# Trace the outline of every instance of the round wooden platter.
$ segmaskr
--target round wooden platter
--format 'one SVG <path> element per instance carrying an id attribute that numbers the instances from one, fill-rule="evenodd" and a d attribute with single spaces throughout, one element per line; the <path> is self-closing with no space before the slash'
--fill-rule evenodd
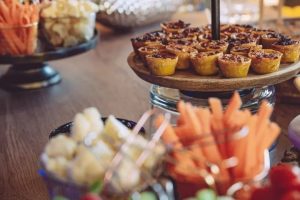
<path id="1" fill-rule="evenodd" d="M 171 88 L 188 91 L 216 92 L 223 91 L 233 91 L 239 89 L 256 88 L 265 86 L 270 85 L 274 85 L 284 81 L 288 80 L 300 72 L 300 62 L 289 64 L 282 64 L 277 72 L 272 73 L 263 75 L 257 75 L 250 71 L 247 77 L 243 78 L 225 78 L 220 75 L 210 76 L 200 76 L 195 73 L 192 69 L 186 70 L 176 70 L 176 74 L 169 76 L 156 76 L 152 74 L 149 70 L 138 57 L 133 51 L 128 57 L 127 61 L 129 65 L 136 74 L 142 79 L 150 83 L 161 86 Z"/>

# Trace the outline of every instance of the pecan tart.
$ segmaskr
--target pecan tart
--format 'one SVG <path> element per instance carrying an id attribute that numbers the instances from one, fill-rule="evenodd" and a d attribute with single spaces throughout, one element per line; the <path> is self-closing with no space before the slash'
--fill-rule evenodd
<path id="1" fill-rule="evenodd" d="M 167 52 L 163 51 L 161 52 L 157 52 L 153 54 L 149 55 L 146 56 L 146 60 L 149 68 L 152 74 L 159 76 L 166 76 L 171 75 L 175 73 L 176 65 L 178 60 L 178 56 L 174 54 Z"/>
<path id="2" fill-rule="evenodd" d="M 198 36 L 198 40 L 201 42 L 202 41 L 207 41 L 212 40 L 212 33 L 210 32 L 207 32 L 203 33 Z M 221 33 L 220 36 L 220 40 L 224 41 L 228 41 L 229 37 L 229 36 L 223 33 Z"/>
<path id="3" fill-rule="evenodd" d="M 204 32 L 201 28 L 197 27 L 187 27 L 189 28 L 185 28 L 183 32 L 184 35 L 188 38 L 190 38 L 197 39 L 199 35 L 203 33 Z"/>
<path id="4" fill-rule="evenodd" d="M 176 69 L 186 69 L 190 67 L 190 57 L 191 53 L 196 53 L 197 51 L 197 50 L 191 47 L 183 45 L 177 44 L 171 44 L 166 46 L 167 51 L 174 54 L 178 56 L 178 60 L 177 64 Z"/>
<path id="5" fill-rule="evenodd" d="M 161 24 L 161 26 L 162 30 L 166 33 L 180 33 L 184 31 L 184 30 L 190 26 L 191 25 L 180 20 L 173 22 L 165 22 Z"/>
<path id="6" fill-rule="evenodd" d="M 204 52 L 196 53 L 191 55 L 191 59 L 192 65 L 195 71 L 200 75 L 208 76 L 210 75 L 214 75 L 218 73 L 218 57 L 222 56 L 224 52 L 220 51 L 210 51 L 208 52 Z"/>
<path id="7" fill-rule="evenodd" d="M 250 59 L 252 60 L 251 63 L 251 68 L 255 73 L 262 74 L 266 74 L 278 71 L 280 64 L 281 58 L 283 54 L 281 52 L 269 49 L 263 49 L 259 50 L 251 51 L 249 54 Z"/>
<path id="8" fill-rule="evenodd" d="M 160 31 L 155 31 L 157 32 L 147 33 L 142 36 L 136 38 L 132 38 L 131 40 L 133 48 L 136 54 L 138 54 L 138 49 L 141 47 L 145 46 L 158 45 L 162 44 L 162 42 L 165 38 L 165 34 Z"/>
<path id="9" fill-rule="evenodd" d="M 283 63 L 290 63 L 295 62 L 299 60 L 300 48 L 300 42 L 289 38 L 281 38 L 279 41 L 273 44 L 272 45 L 272 49 L 279 51 L 284 54 L 283 55 L 281 61 Z"/>
<path id="10" fill-rule="evenodd" d="M 228 47 L 228 43 L 222 40 L 209 40 L 207 41 L 199 42 L 199 44 L 194 47 L 200 52 L 210 51 L 214 51 L 219 50 L 225 53 L 226 52 Z"/>
<path id="11" fill-rule="evenodd" d="M 248 33 L 236 33 L 231 35 L 229 41 L 228 39 L 229 45 L 229 49 L 230 49 L 235 46 L 256 46 L 259 40 L 259 37 L 255 35 Z"/>
<path id="12" fill-rule="evenodd" d="M 261 35 L 261 44 L 262 44 L 264 49 L 270 49 L 272 48 L 272 44 L 274 44 L 274 43 L 279 41 L 280 39 L 284 37 L 282 34 L 274 32 L 271 32 Z"/>
<path id="13" fill-rule="evenodd" d="M 230 51 L 231 54 L 237 55 L 241 55 L 247 57 L 248 57 L 249 52 L 252 51 L 262 49 L 262 46 L 260 45 L 256 45 L 258 46 L 237 46 L 233 47 Z"/>
<path id="14" fill-rule="evenodd" d="M 251 61 L 251 59 L 247 57 L 239 55 L 228 54 L 224 54 L 224 55 L 218 58 L 218 63 L 221 71 L 224 77 L 229 78 L 239 78 L 246 77 L 248 73 L 250 67 Z"/>
<path id="15" fill-rule="evenodd" d="M 138 54 L 143 62 L 146 63 L 146 56 L 149 55 L 153 54 L 157 52 L 165 50 L 165 46 L 163 45 L 155 45 L 151 46 L 147 46 L 141 47 L 138 49 L 138 53 L 140 54 Z"/>

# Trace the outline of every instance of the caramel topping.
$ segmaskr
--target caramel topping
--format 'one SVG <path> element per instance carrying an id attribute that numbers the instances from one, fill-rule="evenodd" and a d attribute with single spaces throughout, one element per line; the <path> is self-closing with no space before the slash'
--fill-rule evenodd
<path id="1" fill-rule="evenodd" d="M 239 62 L 237 63 L 247 62 L 251 59 L 240 55 L 226 54 L 225 54 L 219 58 L 221 59 L 221 60 L 233 62 Z"/>
<path id="2" fill-rule="evenodd" d="M 158 51 L 158 50 L 163 48 L 163 46 L 145 46 L 138 49 L 140 52 L 149 52 Z"/>
<path id="3" fill-rule="evenodd" d="M 200 41 L 201 39 L 212 40 L 212 36 L 211 32 L 206 32 L 208 33 L 201 34 L 199 37 Z M 228 36 L 222 33 L 220 35 L 222 41 L 223 39 L 225 42 L 228 38 Z"/>
<path id="4" fill-rule="evenodd" d="M 277 42 L 273 44 L 278 45 L 286 46 L 289 45 L 299 44 L 299 41 L 295 40 L 292 39 L 287 37 L 284 37 L 282 38 Z"/>
<path id="5" fill-rule="evenodd" d="M 182 33 L 175 33 L 177 34 L 172 33 L 168 35 L 167 34 L 167 39 L 175 40 L 178 39 L 182 39 L 186 38 L 186 34 Z"/>
<path id="6" fill-rule="evenodd" d="M 153 54 L 152 53 L 151 57 L 156 58 L 157 58 L 168 59 L 166 58 L 175 59 L 177 56 L 176 55 L 168 52 L 158 52 Z"/>
<path id="7" fill-rule="evenodd" d="M 182 22 L 184 21 L 179 20 L 176 22 L 166 22 L 162 24 L 168 28 L 175 29 L 182 29 L 186 28 L 190 26 L 190 24 L 186 23 Z"/>
<path id="8" fill-rule="evenodd" d="M 231 51 L 234 52 L 243 52 L 248 53 L 252 47 L 250 46 L 236 46 L 232 48 Z"/>
<path id="9" fill-rule="evenodd" d="M 188 46 L 177 44 L 171 44 L 167 46 L 167 49 L 171 49 L 176 50 L 183 52 L 187 52 L 189 53 L 197 51 L 193 48 Z"/>
<path id="10" fill-rule="evenodd" d="M 281 53 L 276 51 L 270 50 L 266 51 L 268 50 L 257 50 L 259 51 L 254 51 L 250 53 L 252 57 L 253 56 L 256 57 L 258 59 L 266 58 L 273 59 L 278 59 L 281 55 Z"/>

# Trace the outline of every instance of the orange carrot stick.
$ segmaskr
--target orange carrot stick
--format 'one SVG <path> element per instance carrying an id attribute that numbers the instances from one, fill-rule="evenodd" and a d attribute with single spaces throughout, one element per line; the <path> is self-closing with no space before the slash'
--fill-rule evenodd
<path id="1" fill-rule="evenodd" d="M 201 135 L 202 133 L 202 128 L 200 122 L 197 117 L 196 113 L 195 113 L 194 109 L 190 103 L 187 103 L 186 106 L 186 108 L 188 119 L 193 129 L 195 137 L 197 135 Z"/>
<path id="2" fill-rule="evenodd" d="M 208 108 L 197 108 L 196 107 L 195 112 L 197 116 L 199 121 L 200 121 L 202 128 L 204 134 L 208 134 L 211 133 L 211 129 L 210 125 L 211 121 L 211 114 Z"/>
<path id="3" fill-rule="evenodd" d="M 176 134 L 174 130 L 170 124 L 169 124 L 165 130 L 163 135 L 162 136 L 162 140 L 163 140 L 165 144 L 173 145 L 176 148 L 182 148 L 182 144 L 180 143 L 179 139 Z M 155 123 L 156 127 L 160 127 L 164 120 L 165 120 L 163 115 L 160 115 L 156 118 Z"/>
<path id="4" fill-rule="evenodd" d="M 208 99 L 212 112 L 212 122 L 211 127 L 213 131 L 215 134 L 220 133 L 222 133 L 224 131 L 223 116 L 223 108 L 220 100 L 216 98 L 209 98 L 209 101 Z"/>
<path id="5" fill-rule="evenodd" d="M 240 97 L 238 93 L 238 92 L 235 91 L 229 102 L 229 103 L 226 109 L 224 114 L 225 120 L 229 119 L 234 112 L 234 111 L 239 110 L 242 104 L 241 98 Z"/>

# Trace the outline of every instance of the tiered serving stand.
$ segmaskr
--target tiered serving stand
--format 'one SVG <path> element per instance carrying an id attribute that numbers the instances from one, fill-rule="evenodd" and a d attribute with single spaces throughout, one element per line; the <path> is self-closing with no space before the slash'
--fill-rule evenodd
<path id="1" fill-rule="evenodd" d="M 226 79 L 220 75 L 212 76 L 200 76 L 193 72 L 192 69 L 184 71 L 177 70 L 175 74 L 170 76 L 154 76 L 138 57 L 135 53 L 131 53 L 128 57 L 128 63 L 132 70 L 143 80 L 153 84 L 150 90 L 150 101 L 152 106 L 162 109 L 164 111 L 170 112 L 176 115 L 177 111 L 176 106 L 178 101 L 182 100 L 190 102 L 195 105 L 200 106 L 208 106 L 208 97 L 216 97 L 220 98 L 225 107 L 234 90 L 238 91 L 243 101 L 243 108 L 248 108 L 254 113 L 256 112 L 261 101 L 267 99 L 273 106 L 275 103 L 275 90 L 274 85 L 292 78 L 300 72 L 300 62 L 289 64 L 281 64 L 279 71 L 264 75 L 259 75 L 249 72 L 248 76 L 244 78 L 236 78 Z"/>
<path id="2" fill-rule="evenodd" d="M 46 87 L 57 84 L 61 82 L 61 77 L 59 73 L 48 64 L 47 65 L 46 61 L 56 60 L 66 58 L 80 54 L 88 51 L 96 47 L 98 39 L 98 33 L 96 30 L 92 39 L 86 42 L 72 47 L 66 48 L 50 48 L 45 44 L 41 44 L 41 48 L 35 54 L 26 56 L 0 56 L 0 65 L 5 64 L 12 64 L 8 70 L 5 74 L 0 77 L 0 87 L 11 90 L 22 90 L 37 89 Z"/>

